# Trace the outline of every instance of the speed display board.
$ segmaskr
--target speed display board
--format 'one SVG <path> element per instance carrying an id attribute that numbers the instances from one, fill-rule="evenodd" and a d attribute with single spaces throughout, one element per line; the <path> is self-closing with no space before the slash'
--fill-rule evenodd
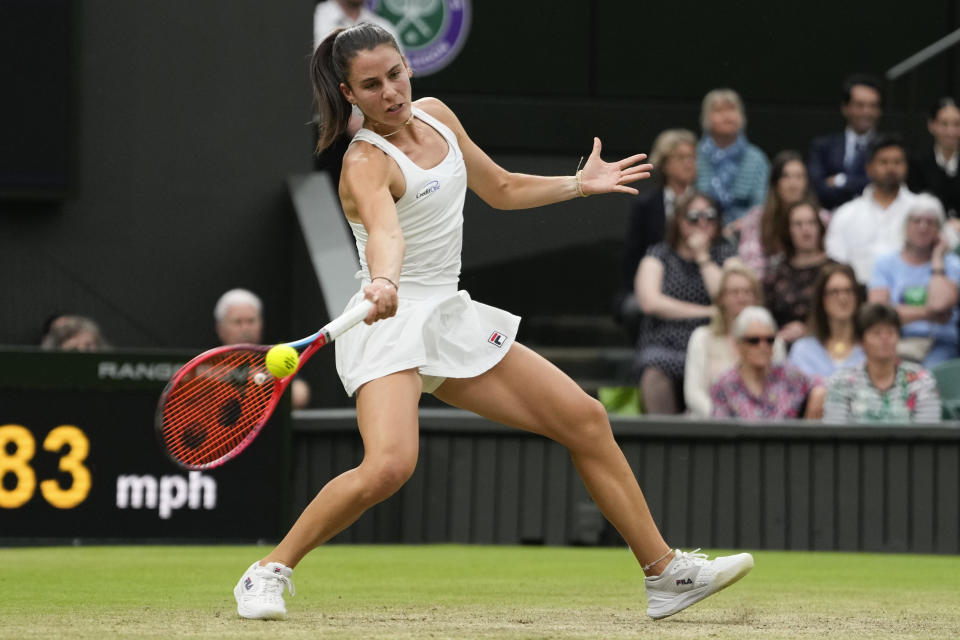
<path id="1" fill-rule="evenodd" d="M 157 400 L 167 380 L 192 354 L 107 353 L 86 354 L 7 351 L 0 356 L 0 458 L 0 542 L 78 539 L 101 540 L 156 540 L 251 541 L 278 537 L 287 488 L 285 459 L 289 428 L 289 404 L 286 398 L 264 430 L 242 454 L 216 470 L 186 471 L 171 463 L 155 437 L 154 422 Z"/>

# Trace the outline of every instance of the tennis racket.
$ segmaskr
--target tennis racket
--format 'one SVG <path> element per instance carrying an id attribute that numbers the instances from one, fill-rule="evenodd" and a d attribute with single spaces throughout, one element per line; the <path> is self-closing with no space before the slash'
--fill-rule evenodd
<path id="1" fill-rule="evenodd" d="M 159 440 L 174 463 L 188 470 L 208 469 L 220 466 L 241 453 L 254 439 L 271 415 L 284 391 L 304 364 L 318 349 L 331 342 L 364 319 L 372 307 L 372 303 L 365 300 L 327 324 L 313 335 L 287 344 L 301 352 L 296 372 L 282 378 L 276 378 L 267 371 L 265 357 L 271 346 L 246 344 L 222 346 L 204 352 L 183 366 L 170 380 L 160 398 L 155 419 L 155 427 Z"/>

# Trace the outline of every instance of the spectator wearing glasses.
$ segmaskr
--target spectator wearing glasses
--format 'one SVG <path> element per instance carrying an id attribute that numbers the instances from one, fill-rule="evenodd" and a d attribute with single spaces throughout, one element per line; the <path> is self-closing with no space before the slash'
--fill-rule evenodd
<path id="1" fill-rule="evenodd" d="M 709 325 L 698 327 L 692 334 L 688 343 L 684 377 L 684 397 L 688 413 L 700 417 L 709 417 L 711 413 L 710 389 L 714 381 L 738 361 L 737 344 L 732 334 L 733 322 L 746 307 L 763 304 L 761 285 L 755 274 L 738 259 L 730 259 L 724 265 L 718 295 L 715 300 L 713 316 Z M 783 361 L 787 355 L 783 340 L 778 340 L 774 345 L 774 361 Z"/>
<path id="2" fill-rule="evenodd" d="M 819 275 L 813 286 L 809 323 L 811 334 L 800 339 L 794 343 L 789 353 L 790 362 L 816 381 L 824 381 L 840 369 L 860 365 L 866 357 L 857 341 L 854 323 L 856 313 L 863 301 L 863 290 L 857 283 L 853 269 L 848 265 L 837 263 L 829 263 L 822 267 Z"/>
<path id="3" fill-rule="evenodd" d="M 647 414 L 674 414 L 680 412 L 683 404 L 682 385 L 687 345 L 693 330 L 708 322 L 713 313 L 711 301 L 719 291 L 722 264 L 736 252 L 732 246 L 722 241 L 719 216 L 715 205 L 708 197 L 698 193 L 678 201 L 664 241 L 651 247 L 641 262 L 635 280 L 635 291 L 639 306 L 644 315 L 634 363 L 640 378 L 640 388 Z"/>
<path id="4" fill-rule="evenodd" d="M 902 361 L 897 354 L 900 330 L 900 319 L 896 309 L 881 303 L 867 303 L 857 313 L 856 327 L 866 355 L 865 364 L 838 372 L 829 380 L 823 421 L 843 424 L 854 422 L 889 423 L 934 423 L 941 421 L 941 409 L 938 391 L 934 377 L 918 364 Z"/>
<path id="5" fill-rule="evenodd" d="M 818 391 L 819 400 L 809 398 L 814 388 L 807 376 L 788 363 L 780 364 L 772 362 L 777 326 L 770 313 L 764 307 L 752 306 L 741 311 L 733 325 L 733 334 L 739 356 L 739 363 L 719 377 L 711 388 L 712 416 L 719 418 L 737 418 L 751 420 L 794 418 L 819 418 L 818 409 L 822 409 L 822 391 Z"/>
<path id="6" fill-rule="evenodd" d="M 931 194 L 919 194 L 908 211 L 902 249 L 878 259 L 869 284 L 868 301 L 894 305 L 903 326 L 898 351 L 901 358 L 920 363 L 927 369 L 958 356 L 958 323 L 960 316 L 957 306 L 960 283 L 960 257 L 950 251 L 942 232 L 945 222 L 945 213 L 939 200 Z"/>

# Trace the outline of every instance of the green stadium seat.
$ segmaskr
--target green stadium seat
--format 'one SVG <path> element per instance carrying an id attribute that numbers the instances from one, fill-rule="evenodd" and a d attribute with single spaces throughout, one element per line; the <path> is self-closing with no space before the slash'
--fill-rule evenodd
<path id="1" fill-rule="evenodd" d="M 607 410 L 609 414 L 632 416 L 641 415 L 644 413 L 642 400 L 637 386 L 602 386 L 597 389 L 597 397 Z"/>
<path id="2" fill-rule="evenodd" d="M 941 363 L 933 367 L 931 371 L 936 380 L 940 395 L 943 420 L 960 420 L 960 358 Z"/>

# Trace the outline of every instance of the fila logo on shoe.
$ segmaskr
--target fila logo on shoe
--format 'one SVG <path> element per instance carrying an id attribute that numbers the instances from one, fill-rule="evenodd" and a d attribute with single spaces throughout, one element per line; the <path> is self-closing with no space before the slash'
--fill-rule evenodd
<path id="1" fill-rule="evenodd" d="M 684 579 L 677 579 L 676 581 L 676 585 L 684 585 L 693 584 L 693 580 L 691 578 L 688 578 Z"/>

